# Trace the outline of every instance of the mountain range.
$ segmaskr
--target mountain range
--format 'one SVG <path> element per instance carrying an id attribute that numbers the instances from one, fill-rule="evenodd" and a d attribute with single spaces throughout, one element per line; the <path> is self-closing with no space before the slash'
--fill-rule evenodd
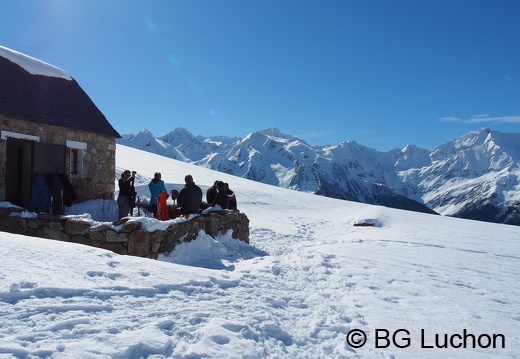
<path id="1" fill-rule="evenodd" d="M 158 138 L 145 129 L 135 135 L 127 134 L 117 141 L 120 144 L 245 178 L 273 185 L 335 198 L 402 209 L 491 222 L 520 225 L 520 134 L 500 132 L 485 128 L 469 132 L 463 136 L 443 144 L 432 151 L 412 145 L 386 152 L 381 152 L 359 144 L 354 141 L 346 141 L 336 145 L 312 146 L 300 139 L 281 133 L 277 128 L 269 128 L 251 133 L 244 138 L 220 136 L 216 137 L 195 136 L 183 128 L 178 128 Z"/>

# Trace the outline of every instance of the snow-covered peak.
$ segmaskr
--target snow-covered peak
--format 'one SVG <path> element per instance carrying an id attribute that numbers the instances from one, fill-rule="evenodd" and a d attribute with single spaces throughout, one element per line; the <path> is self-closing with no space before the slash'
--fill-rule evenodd
<path id="1" fill-rule="evenodd" d="M 199 135 L 195 137 L 202 142 L 215 144 L 217 146 L 226 145 L 224 146 L 229 146 L 238 141 L 242 138 L 237 137 L 219 136 L 214 136 L 206 137 Z"/>
<path id="2" fill-rule="evenodd" d="M 429 152 L 429 150 L 419 147 L 415 145 L 407 145 L 400 151 L 404 154 L 407 154 L 421 152 Z"/>
<path id="3" fill-rule="evenodd" d="M 169 146 L 159 139 L 155 138 L 152 132 L 146 129 L 141 130 L 138 134 L 134 136 L 128 135 L 124 135 L 118 142 L 121 144 L 139 148 L 145 149 L 150 152 L 165 155 L 168 153 L 167 148 Z"/>
<path id="4" fill-rule="evenodd" d="M 183 143 L 192 142 L 197 141 L 194 135 L 187 130 L 187 129 L 180 127 L 178 128 L 177 128 L 165 135 L 160 137 L 160 139 L 168 143 L 177 145 Z"/>
<path id="5" fill-rule="evenodd" d="M 418 168 L 426 166 L 431 164 L 430 156 L 431 152 L 429 150 L 421 148 L 415 145 L 406 145 L 400 152 L 398 159 L 395 163 L 395 168 L 399 170 L 403 170 L 415 167 Z"/>
<path id="6" fill-rule="evenodd" d="M 149 140 L 155 139 L 155 137 L 152 132 L 145 128 L 139 132 L 136 136 L 136 138 L 139 138 Z"/>
<path id="7" fill-rule="evenodd" d="M 520 148 L 520 135 L 515 133 L 503 133 L 491 130 L 487 128 L 483 128 L 475 131 L 472 131 L 461 137 L 445 143 L 432 152 L 431 156 L 432 162 L 444 162 L 448 161 L 452 163 L 455 161 L 461 162 L 461 166 L 466 167 L 468 163 L 474 163 L 470 166 L 474 168 L 479 168 L 479 172 L 484 172 L 490 169 L 504 168 L 515 162 L 520 162 L 520 154 L 517 149 Z"/>
<path id="8" fill-rule="evenodd" d="M 28 72 L 34 75 L 41 75 L 51 77 L 56 77 L 65 79 L 71 81 L 72 77 L 65 71 L 55 66 L 34 58 L 13 50 L 2 46 L 0 46 L 0 56 L 5 58 L 10 61 L 18 65 Z"/>
<path id="9" fill-rule="evenodd" d="M 482 145 L 486 142 L 492 139 L 495 132 L 487 128 L 481 128 L 481 129 L 469 132 L 461 137 L 445 143 L 441 145 L 436 149 L 432 152 L 431 156 L 434 161 L 440 158 L 446 158 L 452 154 Z"/>
<path id="10" fill-rule="evenodd" d="M 265 129 L 258 131 L 257 132 L 266 136 L 274 138 L 287 139 L 293 138 L 292 137 L 292 136 L 284 134 L 277 128 L 265 128 Z"/>
<path id="11" fill-rule="evenodd" d="M 472 147 L 479 146 L 487 142 L 492 141 L 493 137 L 492 131 L 488 128 L 481 128 L 481 129 L 474 131 L 468 133 L 460 138 L 453 141 L 453 143 L 456 149 L 461 150 L 466 149 Z"/>

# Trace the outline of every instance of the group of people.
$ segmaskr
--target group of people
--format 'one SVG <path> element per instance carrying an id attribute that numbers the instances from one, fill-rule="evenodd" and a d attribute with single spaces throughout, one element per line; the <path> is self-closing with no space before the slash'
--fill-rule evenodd
<path id="1" fill-rule="evenodd" d="M 206 199 L 207 207 L 213 207 L 219 205 L 223 209 L 228 209 L 237 210 L 237 204 L 236 197 L 233 191 L 229 187 L 228 183 L 222 182 L 224 181 L 216 180 L 212 187 L 208 188 L 206 195 Z"/>
<path id="2" fill-rule="evenodd" d="M 192 175 L 185 175 L 185 185 L 180 192 L 172 189 L 172 198 L 177 200 L 176 207 L 179 215 L 184 216 L 215 210 L 226 209 L 237 210 L 237 201 L 234 192 L 230 189 L 228 184 L 218 180 L 214 182 L 213 186 L 209 187 L 206 193 L 206 202 L 203 201 L 203 194 L 201 188 L 195 184 Z M 119 211 L 119 218 L 126 217 L 135 206 L 135 196 L 136 194 L 134 184 L 136 171 L 132 172 L 126 170 L 121 175 L 119 182 L 119 195 L 117 200 Z M 164 182 L 161 178 L 161 173 L 156 172 L 153 178 L 148 185 L 150 192 L 150 204 L 155 218 L 158 218 L 157 214 L 161 212 L 161 208 L 158 199 L 161 195 L 168 197 L 167 191 Z M 133 207 L 132 204 L 132 195 L 133 197 Z"/>

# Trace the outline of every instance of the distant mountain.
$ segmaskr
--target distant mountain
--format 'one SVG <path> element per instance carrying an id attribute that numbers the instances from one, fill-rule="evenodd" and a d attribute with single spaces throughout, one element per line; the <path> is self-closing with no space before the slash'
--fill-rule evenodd
<path id="1" fill-rule="evenodd" d="M 445 143 L 430 153 L 430 163 L 425 166 L 399 172 L 400 184 L 412 185 L 413 191 L 405 194 L 410 197 L 418 199 L 423 203 L 442 214 L 459 217 L 501 223 L 520 225 L 520 185 L 519 181 L 520 173 L 520 134 L 503 133 L 486 129 L 480 129 L 469 133 L 457 139 Z"/>
<path id="2" fill-rule="evenodd" d="M 302 140 L 282 133 L 276 128 L 265 129 L 250 134 L 244 138 L 194 136 L 184 128 L 178 128 L 161 137 L 156 137 L 145 129 L 136 135 L 123 135 L 118 143 L 260 182 L 330 197 L 402 209 L 494 222 L 520 225 L 520 134 L 501 133 L 486 128 L 470 132 L 460 138 L 445 143 L 431 151 L 412 145 L 386 152 L 380 152 L 351 141 L 329 146 L 311 146 Z"/>

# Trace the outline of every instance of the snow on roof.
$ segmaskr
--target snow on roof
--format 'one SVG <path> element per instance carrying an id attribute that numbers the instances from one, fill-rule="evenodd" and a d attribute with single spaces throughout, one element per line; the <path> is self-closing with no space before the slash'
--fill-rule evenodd
<path id="1" fill-rule="evenodd" d="M 49 64 L 42 61 L 26 55 L 5 47 L 0 46 L 0 56 L 5 58 L 14 63 L 20 66 L 28 72 L 35 75 L 41 75 L 45 76 L 62 78 L 68 80 L 72 80 L 72 77 L 65 71 L 55 66 Z"/>

